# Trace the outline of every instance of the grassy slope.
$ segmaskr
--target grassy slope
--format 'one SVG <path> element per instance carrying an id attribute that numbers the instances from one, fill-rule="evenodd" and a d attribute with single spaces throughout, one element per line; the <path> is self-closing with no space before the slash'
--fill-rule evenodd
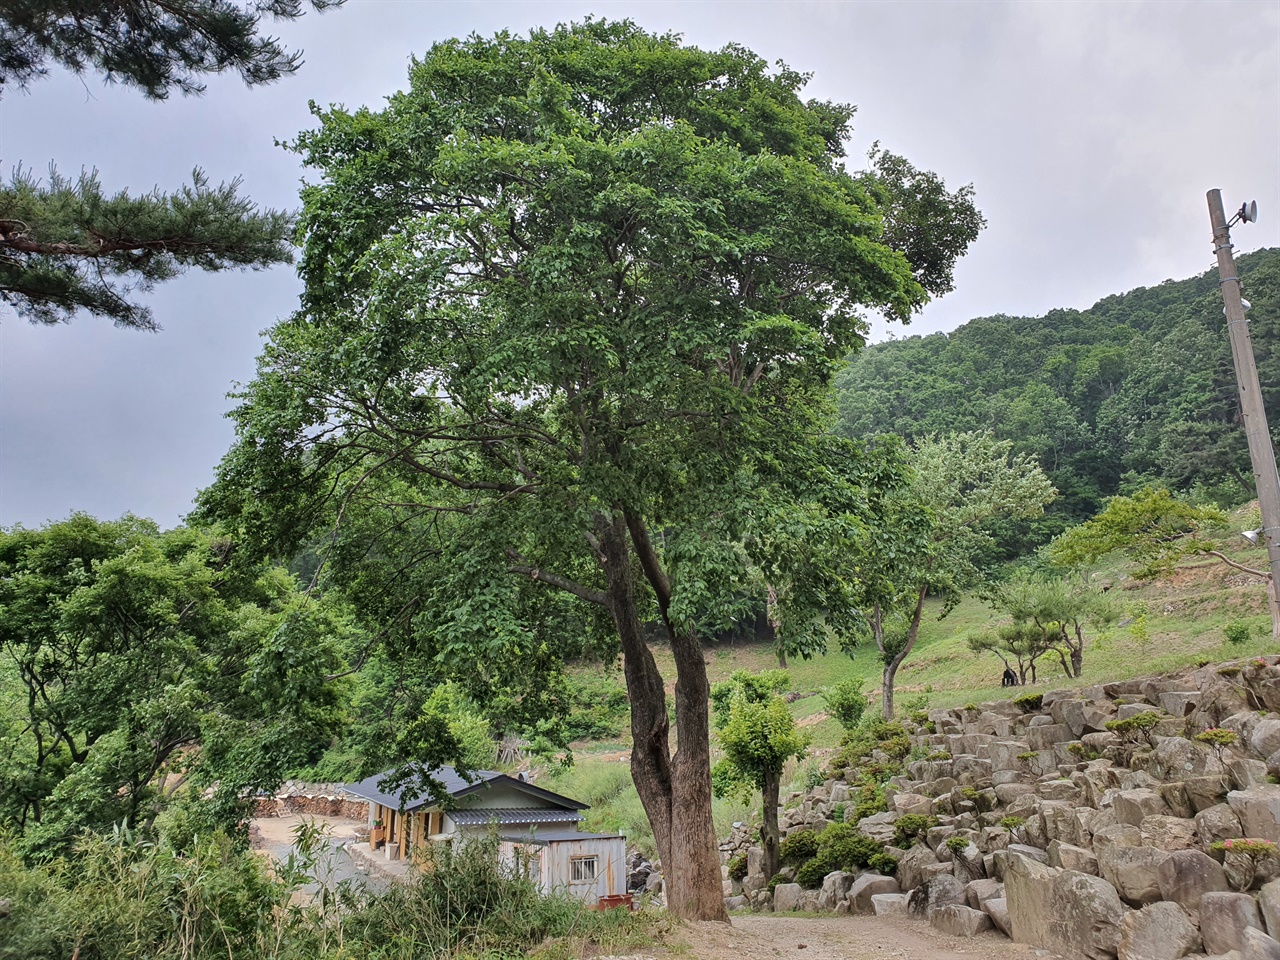
<path id="1" fill-rule="evenodd" d="M 1126 579 L 1122 561 L 1098 572 L 1095 579 L 1115 584 L 1109 592 L 1121 621 L 1133 619 L 1139 624 L 1096 632 L 1087 645 L 1082 678 L 1068 680 L 1056 660 L 1039 661 L 1037 690 L 1093 684 L 1171 670 L 1202 660 L 1230 659 L 1274 650 L 1264 588 L 1213 558 L 1181 564 L 1167 579 L 1143 584 Z M 931 706 L 946 707 L 1016 695 L 1025 690 L 1003 690 L 998 683 L 1003 667 L 994 655 L 974 656 L 966 646 L 965 635 L 997 623 L 991 608 L 976 599 L 966 599 L 943 620 L 936 619 L 941 605 L 934 605 L 923 621 L 917 646 L 898 674 L 898 702 L 926 693 Z M 595 829 L 621 830 L 642 847 L 649 846 L 648 829 L 619 743 L 579 745 L 575 767 L 547 783 L 593 805 L 587 823 Z M 837 746 L 841 731 L 823 712 L 822 688 L 855 676 L 878 698 L 880 666 L 873 649 L 864 649 L 852 658 L 836 651 L 808 661 L 794 660 L 789 664 L 792 691 L 810 694 L 792 703 L 792 712 L 812 736 L 815 752 Z M 708 672 L 713 683 L 737 670 L 759 671 L 778 667 L 772 648 L 764 645 L 723 645 L 707 651 Z M 1266 552 L 1255 548 L 1237 549 L 1234 531 L 1258 525 L 1243 511 L 1223 534 L 1219 546 L 1240 563 L 1265 568 Z M 726 834 L 733 821 L 748 818 L 752 806 L 718 801 L 715 814 L 720 835 Z M 1254 632 L 1250 641 L 1238 647 L 1226 643 L 1222 628 L 1236 618 L 1247 622 Z M 787 771 L 794 790 L 817 766 L 812 759 Z M 654 653 L 664 677 L 675 677 L 669 650 L 657 648 Z M 1145 622 L 1147 637 L 1142 636 L 1140 616 Z"/>

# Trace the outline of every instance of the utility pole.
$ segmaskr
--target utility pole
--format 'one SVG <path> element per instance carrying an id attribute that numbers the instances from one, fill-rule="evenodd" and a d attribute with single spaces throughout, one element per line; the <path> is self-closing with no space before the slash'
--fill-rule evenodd
<path id="1" fill-rule="evenodd" d="M 1277 596 L 1277 583 L 1280 578 L 1280 475 L 1268 426 L 1236 266 L 1232 257 L 1229 228 L 1224 212 L 1220 191 L 1213 188 L 1207 195 L 1228 330 L 1237 377 L 1240 402 L 1256 485 L 1263 526 L 1262 534 L 1267 550 L 1271 577 L 1267 588 L 1273 627 L 1273 638 L 1280 639 L 1280 600 Z"/>

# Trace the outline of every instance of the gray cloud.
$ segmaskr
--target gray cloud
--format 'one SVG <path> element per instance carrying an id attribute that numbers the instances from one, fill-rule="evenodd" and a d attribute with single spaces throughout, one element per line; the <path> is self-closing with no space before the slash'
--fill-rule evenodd
<path id="1" fill-rule="evenodd" d="M 66 173 L 97 166 L 106 188 L 173 188 L 200 165 L 216 180 L 243 175 L 246 191 L 264 206 L 293 207 L 301 174 L 295 158 L 272 143 L 310 125 L 307 100 L 374 106 L 405 83 L 409 57 L 445 37 L 543 25 L 594 14 L 632 17 L 651 30 L 675 30 L 702 47 L 735 42 L 814 74 L 811 95 L 858 104 L 850 163 L 857 166 L 874 140 L 942 174 L 953 185 L 973 182 L 990 226 L 957 271 L 958 291 L 929 306 L 903 334 L 949 329 L 979 314 L 1038 314 L 1057 306 L 1085 307 L 1104 295 L 1206 270 L 1212 263 L 1204 192 L 1220 186 L 1229 205 L 1256 198 L 1262 223 L 1235 230 L 1238 251 L 1280 244 L 1280 2 L 1146 3 L 449 3 L 352 0 L 344 10 L 277 28 L 287 43 L 307 50 L 302 73 L 271 88 L 247 91 L 233 78 L 215 78 L 204 97 L 153 104 L 91 76 L 59 74 L 0 101 L 0 163 L 44 169 L 52 160 Z M 293 308 L 299 285 L 288 268 L 257 274 L 189 275 L 158 290 L 151 303 L 165 330 L 155 335 L 119 331 L 92 319 L 49 330 L 0 314 L 0 523 L 38 524 L 80 508 L 107 518 L 130 510 L 171 525 L 179 520 L 231 441 L 226 391 L 252 376 L 260 331 Z"/>

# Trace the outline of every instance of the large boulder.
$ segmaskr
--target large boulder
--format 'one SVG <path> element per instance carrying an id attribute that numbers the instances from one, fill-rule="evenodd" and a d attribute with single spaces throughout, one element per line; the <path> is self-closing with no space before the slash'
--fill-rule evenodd
<path id="1" fill-rule="evenodd" d="M 857 822 L 857 827 L 860 832 L 882 844 L 888 844 L 894 840 L 896 833 L 895 825 L 897 818 L 896 814 L 888 812 L 883 812 L 862 819 Z"/>
<path id="2" fill-rule="evenodd" d="M 1087 849 L 1055 840 L 1050 843 L 1048 850 L 1049 865 L 1095 876 L 1099 875 L 1098 861 L 1095 855 Z"/>
<path id="3" fill-rule="evenodd" d="M 1268 935 L 1251 927 L 1246 929 L 1244 935 L 1243 960 L 1280 960 L 1280 942 Z"/>
<path id="4" fill-rule="evenodd" d="M 991 879 L 976 879 L 965 885 L 966 904 L 975 909 L 981 909 L 982 905 L 986 900 L 1004 897 L 1004 887 L 1001 882 Z"/>
<path id="5" fill-rule="evenodd" d="M 986 913 L 958 904 L 948 904 L 940 907 L 929 915 L 929 921 L 934 928 L 948 935 L 962 937 L 974 937 L 992 927 L 992 922 Z"/>
<path id="6" fill-rule="evenodd" d="M 982 911 L 990 917 L 995 927 L 1006 936 L 1012 937 L 1012 926 L 1006 898 L 1001 897 L 983 901 L 981 907 Z"/>
<path id="7" fill-rule="evenodd" d="M 1228 892 L 1229 888 L 1224 870 L 1218 862 L 1199 850 L 1178 850 L 1170 854 L 1157 868 L 1157 879 L 1161 898 L 1165 901 L 1171 901 L 1183 907 L 1193 919 L 1198 918 L 1201 896 L 1211 892 Z"/>
<path id="8" fill-rule="evenodd" d="M 877 917 L 907 917 L 909 894 L 896 893 L 898 894 L 875 894 L 871 899 L 873 913 Z"/>
<path id="9" fill-rule="evenodd" d="M 1148 758 L 1148 771 L 1158 779 L 1170 781 L 1185 780 L 1191 777 L 1210 775 L 1221 775 L 1224 771 L 1216 756 L 1206 747 L 1182 737 L 1166 737 L 1157 739 L 1157 746 Z"/>
<path id="10" fill-rule="evenodd" d="M 1268 883 L 1264 884 L 1258 896 L 1258 902 L 1267 932 L 1273 937 L 1280 938 L 1280 880 L 1273 880 Z"/>
<path id="11" fill-rule="evenodd" d="M 1155 847 L 1143 846 L 1112 846 L 1099 853 L 1098 858 L 1101 876 L 1115 888 L 1123 899 L 1132 906 L 1138 906 L 1160 900 L 1161 896 L 1158 878 L 1158 870 L 1161 864 L 1170 854 Z"/>
<path id="12" fill-rule="evenodd" d="M 912 915 L 928 918 L 940 907 L 955 904 L 966 905 L 966 894 L 964 885 L 953 876 L 946 874 L 940 874 L 931 878 L 910 893 L 908 904 L 909 911 Z"/>
<path id="13" fill-rule="evenodd" d="M 920 794 L 912 793 L 898 793 L 888 802 L 891 809 L 900 816 L 913 815 L 930 816 L 932 812 L 933 802 L 931 798 Z"/>
<path id="14" fill-rule="evenodd" d="M 1041 945 L 1073 960 L 1111 960 L 1116 957 L 1125 910 L 1114 887 L 1102 879 L 1071 871 L 1064 871 L 1052 880 L 1051 909 L 1049 925 L 1049 942 Z"/>
<path id="15" fill-rule="evenodd" d="M 1252 927 L 1262 931 L 1263 921 L 1256 902 L 1253 897 L 1246 894 L 1225 892 L 1210 892 L 1203 895 L 1200 902 L 1200 927 L 1205 951 L 1211 954 L 1221 954 L 1233 950 L 1243 950 L 1245 930 Z"/>
<path id="16" fill-rule="evenodd" d="M 1118 946 L 1118 960 L 1176 960 L 1200 950 L 1201 938 L 1198 930 L 1185 910 L 1173 902 L 1161 901 L 1125 915 L 1121 923 L 1121 934 Z"/>
<path id="17" fill-rule="evenodd" d="M 801 886 L 796 883 L 782 883 L 775 886 L 773 894 L 773 908 L 775 912 L 790 912 L 797 909 L 803 892 Z"/>
<path id="18" fill-rule="evenodd" d="M 1231 791 L 1228 795 L 1228 803 L 1240 820 L 1245 837 L 1264 839 L 1274 842 L 1280 841 L 1280 785 L 1260 784 L 1244 790 Z"/>
<path id="19" fill-rule="evenodd" d="M 1195 815 L 1213 806 L 1225 802 L 1228 791 L 1222 777 L 1214 776 L 1191 777 L 1183 782 L 1183 788 Z"/>
<path id="20" fill-rule="evenodd" d="M 1170 812 L 1168 806 L 1159 793 L 1152 789 L 1129 789 L 1118 792 L 1113 799 L 1112 805 L 1118 822 L 1138 827 L 1144 819 L 1149 816 L 1166 815 Z"/>
<path id="21" fill-rule="evenodd" d="M 1028 745 L 1033 752 L 1051 751 L 1054 745 L 1061 742 L 1067 742 L 1076 738 L 1068 725 L 1049 723 L 1028 728 L 1026 735 Z"/>
<path id="22" fill-rule="evenodd" d="M 1196 845 L 1196 826 L 1193 820 L 1176 817 L 1155 815 L 1146 817 L 1141 821 L 1140 829 L 1144 844 L 1162 849 L 1170 852 L 1182 849 L 1193 849 Z"/>
<path id="23" fill-rule="evenodd" d="M 837 905 L 845 900 L 856 878 L 855 874 L 842 871 L 833 871 L 826 875 L 819 893 L 817 905 L 819 910 L 830 911 L 835 909 Z"/>
<path id="24" fill-rule="evenodd" d="M 1240 819 L 1230 805 L 1221 803 L 1199 812 L 1195 818 L 1197 834 L 1202 845 L 1206 846 L 1229 839 L 1242 838 L 1244 834 Z"/>
<path id="25" fill-rule="evenodd" d="M 1110 848 L 1118 846 L 1142 846 L 1142 837 L 1140 829 L 1133 825 L 1116 823 L 1097 828 L 1093 835 L 1094 854 L 1100 858 Z"/>
<path id="26" fill-rule="evenodd" d="M 857 877 L 847 892 L 847 901 L 852 913 L 864 915 L 873 913 L 873 896 L 884 894 L 897 894 L 901 892 L 898 882 L 891 877 L 870 873 Z"/>
<path id="27" fill-rule="evenodd" d="M 985 878 L 986 874 L 982 852 L 975 843 L 971 840 L 966 846 L 958 850 L 952 851 L 953 857 L 953 876 L 963 884 L 967 884 L 971 881 Z"/>
<path id="28" fill-rule="evenodd" d="M 938 858 L 927 845 L 920 843 L 912 847 L 899 860 L 896 876 L 902 891 L 910 891 L 921 885 L 933 871 L 927 869 L 939 864 Z"/>
<path id="29" fill-rule="evenodd" d="M 1042 806 L 1041 818 L 1043 825 L 1046 844 L 1054 840 L 1077 845 L 1081 843 L 1081 826 L 1076 814 L 1077 804 L 1055 800 L 1045 802 Z"/>
<path id="30" fill-rule="evenodd" d="M 1273 717 L 1267 717 L 1258 721 L 1253 728 L 1248 742 L 1258 756 L 1266 758 L 1280 749 L 1280 719 Z"/>
<path id="31" fill-rule="evenodd" d="M 1006 900 L 1010 923 L 1010 935 L 1013 940 L 1039 947 L 1046 946 L 1050 943 L 1050 923 L 1053 907 L 1053 882 L 1060 872 L 1026 856 L 1009 854 L 1004 873 Z"/>

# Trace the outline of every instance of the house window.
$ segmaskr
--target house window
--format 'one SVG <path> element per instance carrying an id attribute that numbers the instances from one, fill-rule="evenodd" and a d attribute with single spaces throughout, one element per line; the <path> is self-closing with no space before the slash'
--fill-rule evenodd
<path id="1" fill-rule="evenodd" d="M 598 860 L 596 856 L 571 857 L 570 864 L 570 882 L 590 882 L 595 880 L 597 876 Z"/>

